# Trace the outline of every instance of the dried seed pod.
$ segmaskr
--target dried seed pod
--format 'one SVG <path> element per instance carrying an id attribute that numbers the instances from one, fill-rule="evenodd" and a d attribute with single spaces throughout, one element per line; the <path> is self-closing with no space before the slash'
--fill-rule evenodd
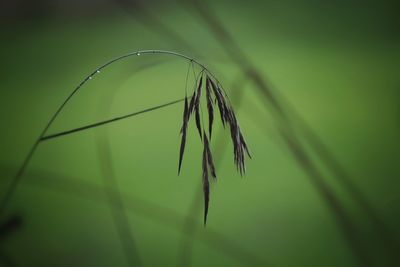
<path id="1" fill-rule="evenodd" d="M 198 130 L 201 139 L 202 137 L 202 130 L 200 118 L 200 100 L 201 95 L 202 81 L 203 77 L 201 75 L 199 82 L 197 90 L 196 99 L 194 104 L 195 108 L 195 114 L 196 126 Z"/>
<path id="2" fill-rule="evenodd" d="M 208 212 L 209 202 L 209 183 L 207 161 L 207 154 L 205 144 L 204 146 L 203 152 L 202 171 L 202 180 L 203 184 L 204 204 L 204 224 L 206 224 Z"/>
<path id="3" fill-rule="evenodd" d="M 213 178 L 216 179 L 216 175 L 215 168 L 213 161 L 212 154 L 210 149 L 209 142 L 207 138 L 205 131 L 203 134 L 204 138 L 204 145 L 206 150 L 207 158 L 207 163 L 209 167 L 209 169 Z"/>
<path id="4" fill-rule="evenodd" d="M 246 143 L 244 138 L 241 132 L 240 133 L 240 139 L 241 143 L 247 154 L 249 158 L 252 158 Z"/>
<path id="5" fill-rule="evenodd" d="M 188 115 L 190 118 L 190 115 L 194 112 L 196 97 L 196 91 L 194 91 L 189 105 L 188 111 Z"/>
<path id="6" fill-rule="evenodd" d="M 202 84 L 203 76 L 201 75 L 198 86 L 197 91 L 197 97 L 196 102 L 199 102 L 201 96 L 201 92 Z"/>
<path id="7" fill-rule="evenodd" d="M 178 175 L 179 175 L 183 158 L 186 140 L 187 127 L 189 118 L 189 110 L 188 105 L 187 96 L 185 96 L 184 110 L 183 117 L 183 121 L 181 131 L 182 136 L 181 141 L 180 152 L 178 170 Z"/>
<path id="8" fill-rule="evenodd" d="M 196 126 L 198 130 L 201 140 L 202 138 L 202 131 L 201 127 L 200 114 L 199 108 L 197 105 L 195 109 L 195 114 Z"/>
<path id="9" fill-rule="evenodd" d="M 212 90 L 213 88 L 214 95 L 216 99 L 218 106 L 222 122 L 224 127 L 225 127 L 225 106 L 223 97 L 215 83 L 211 80 L 210 79 Z"/>

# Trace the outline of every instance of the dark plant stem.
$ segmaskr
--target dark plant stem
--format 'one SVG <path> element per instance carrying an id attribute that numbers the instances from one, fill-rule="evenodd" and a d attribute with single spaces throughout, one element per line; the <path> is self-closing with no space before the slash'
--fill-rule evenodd
<path id="1" fill-rule="evenodd" d="M 121 120 L 122 120 L 155 110 L 164 108 L 181 102 L 185 100 L 183 99 L 178 99 L 180 100 L 175 100 L 164 104 L 153 107 L 121 116 L 106 120 L 83 126 L 69 130 L 57 133 L 44 136 L 39 140 L 42 141 L 46 141 L 52 139 L 79 132 L 93 128 L 94 128 L 115 122 Z"/>

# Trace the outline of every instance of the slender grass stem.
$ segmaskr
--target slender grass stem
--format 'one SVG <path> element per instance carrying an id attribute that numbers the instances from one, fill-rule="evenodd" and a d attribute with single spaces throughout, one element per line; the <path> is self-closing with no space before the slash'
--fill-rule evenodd
<path id="1" fill-rule="evenodd" d="M 46 135 L 49 129 L 53 123 L 71 99 L 81 88 L 85 84 L 90 80 L 102 70 L 116 62 L 120 61 L 124 59 L 136 56 L 151 54 L 163 54 L 178 57 L 188 61 L 192 62 L 208 72 L 210 76 L 211 76 L 219 83 L 218 79 L 202 64 L 193 58 L 176 52 L 164 50 L 141 50 L 129 53 L 115 58 L 105 63 L 97 68 L 82 80 L 78 85 L 68 96 L 62 103 L 50 119 L 35 142 L 32 146 L 19 169 L 16 174 L 11 181 L 0 203 L 0 218 L 4 215 L 5 209 L 9 203 L 13 194 L 18 186 L 19 183 L 28 165 L 39 145 L 43 139 Z M 119 120 L 123 118 L 119 118 Z M 104 122 L 101 124 L 105 124 Z"/>
<path id="2" fill-rule="evenodd" d="M 102 121 L 87 125 L 76 128 L 70 130 L 59 132 L 57 133 L 44 136 L 40 139 L 41 142 L 71 134 L 94 128 L 115 122 L 121 120 L 136 116 L 142 114 L 159 109 L 161 109 L 181 102 L 185 100 L 183 99 L 185 98 L 173 101 L 160 105 L 139 111 L 135 112 L 125 115 Z"/>

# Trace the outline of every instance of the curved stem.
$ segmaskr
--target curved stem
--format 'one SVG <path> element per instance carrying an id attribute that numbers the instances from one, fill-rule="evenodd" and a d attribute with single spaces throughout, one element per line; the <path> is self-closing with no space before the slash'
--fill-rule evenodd
<path id="1" fill-rule="evenodd" d="M 140 51 L 133 52 L 120 56 L 109 61 L 105 63 L 96 69 L 82 80 L 78 85 L 68 96 L 62 103 L 50 119 L 33 145 L 28 153 L 21 166 L 12 180 L 3 197 L 0 203 L 0 218 L 2 217 L 5 210 L 10 201 L 13 194 L 18 186 L 25 171 L 28 165 L 39 145 L 45 136 L 48 130 L 61 112 L 71 99 L 81 88 L 85 84 L 90 80 L 97 74 L 102 70 L 114 63 L 130 57 L 143 55 L 148 54 L 164 54 L 179 57 L 194 63 L 200 67 L 205 70 L 219 83 L 218 79 L 202 64 L 194 59 L 186 55 L 171 51 L 163 50 L 138 50 Z"/>

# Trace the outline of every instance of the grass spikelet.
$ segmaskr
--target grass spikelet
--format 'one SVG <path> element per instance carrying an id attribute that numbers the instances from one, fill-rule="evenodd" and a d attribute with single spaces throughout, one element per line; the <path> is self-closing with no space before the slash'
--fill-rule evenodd
<path id="1" fill-rule="evenodd" d="M 202 84 L 203 76 L 201 75 L 198 86 L 196 95 L 196 99 L 194 103 L 195 109 L 195 115 L 196 125 L 201 139 L 202 137 L 202 130 L 200 118 L 200 104 L 201 96 Z"/>
<path id="2" fill-rule="evenodd" d="M 196 95 L 196 91 L 194 91 L 192 96 L 191 99 L 188 110 L 188 115 L 190 118 L 190 116 L 194 111 L 195 105 Z"/>
<path id="3" fill-rule="evenodd" d="M 211 92 L 210 78 L 207 75 L 206 82 L 206 91 L 207 107 L 209 118 L 209 135 L 211 141 L 212 133 L 212 128 L 214 117 L 214 113 L 212 97 Z"/>
<path id="4" fill-rule="evenodd" d="M 183 117 L 183 121 L 181 131 L 182 138 L 181 139 L 180 154 L 179 158 L 178 175 L 180 174 L 181 166 L 184 152 L 185 148 L 186 139 L 187 127 L 189 119 L 189 110 L 187 96 L 185 96 L 184 109 Z"/>
<path id="5" fill-rule="evenodd" d="M 204 146 L 206 151 L 207 157 L 207 163 L 209 167 L 210 172 L 213 178 L 216 179 L 216 175 L 215 168 L 213 161 L 212 154 L 210 149 L 209 142 L 205 133 L 205 132 L 203 133 L 204 139 Z"/>
<path id="6" fill-rule="evenodd" d="M 198 130 L 201 140 L 202 138 L 202 131 L 200 117 L 200 112 L 199 107 L 200 106 L 196 105 L 195 112 L 195 116 L 196 126 Z"/>
<path id="7" fill-rule="evenodd" d="M 241 132 L 240 133 L 240 141 L 247 154 L 249 158 L 252 158 L 249 150 L 246 143 L 244 138 Z"/>
<path id="8" fill-rule="evenodd" d="M 223 126 L 228 125 L 230 132 L 233 147 L 234 163 L 238 171 L 242 176 L 245 172 L 245 153 L 251 158 L 249 150 L 239 126 L 237 119 L 232 107 L 229 103 L 227 96 L 218 82 L 206 69 L 202 69 L 189 106 L 185 100 L 185 106 L 183 118 L 182 138 L 178 173 L 179 172 L 183 156 L 186 138 L 186 129 L 191 116 L 194 112 L 195 118 L 196 126 L 203 144 L 202 174 L 202 178 L 204 198 L 204 224 L 206 224 L 209 206 L 210 191 L 209 178 L 209 174 L 216 180 L 216 173 L 210 146 L 209 139 L 211 139 L 214 119 L 214 103 L 217 103 Z M 205 99 L 207 104 L 208 120 L 208 137 L 205 128 L 202 124 L 200 106 L 203 86 L 205 87 Z M 203 83 L 203 75 L 205 75 L 205 83 Z M 213 102 L 213 96 L 215 99 Z"/>
<path id="9" fill-rule="evenodd" d="M 211 86 L 213 90 L 217 103 L 221 118 L 222 123 L 225 128 L 225 102 L 223 96 L 220 91 L 216 84 L 210 79 Z"/>

